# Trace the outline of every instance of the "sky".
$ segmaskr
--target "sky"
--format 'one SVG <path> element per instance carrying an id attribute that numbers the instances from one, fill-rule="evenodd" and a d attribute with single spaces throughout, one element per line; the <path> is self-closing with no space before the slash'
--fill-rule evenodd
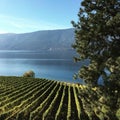
<path id="1" fill-rule="evenodd" d="M 0 33 L 24 33 L 42 30 L 47 30 L 64 29 L 71 28 L 73 27 L 71 23 L 72 19 L 73 20 L 77 22 L 78 18 L 77 13 L 78 15 L 81 0 L 0 0 Z"/>

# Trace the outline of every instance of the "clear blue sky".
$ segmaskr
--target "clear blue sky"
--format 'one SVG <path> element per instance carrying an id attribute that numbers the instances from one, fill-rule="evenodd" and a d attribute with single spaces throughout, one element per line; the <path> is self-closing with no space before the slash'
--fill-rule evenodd
<path id="1" fill-rule="evenodd" d="M 0 33 L 23 33 L 41 30 L 62 29 L 70 28 L 72 27 L 71 22 L 71 20 L 77 21 L 78 17 L 77 16 L 80 6 L 81 0 L 0 0 Z"/>

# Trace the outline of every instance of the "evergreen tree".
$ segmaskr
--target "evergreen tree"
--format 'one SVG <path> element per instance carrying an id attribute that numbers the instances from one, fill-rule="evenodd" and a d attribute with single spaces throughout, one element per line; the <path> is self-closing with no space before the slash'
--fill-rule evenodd
<path id="1" fill-rule="evenodd" d="M 73 44 L 73 48 L 75 49 L 78 54 L 78 56 L 74 58 L 77 62 L 85 60 L 89 60 L 89 65 L 85 66 L 82 67 L 78 72 L 77 77 L 83 79 L 88 86 L 91 87 L 96 87 L 94 86 L 100 87 L 98 84 L 98 80 L 101 76 L 103 81 L 103 85 L 102 89 L 101 89 L 108 100 L 109 103 L 106 103 L 109 105 L 111 113 L 109 115 L 111 118 L 118 119 L 114 117 L 118 110 L 120 115 L 120 0 L 83 0 L 81 3 L 81 7 L 79 11 L 78 16 L 79 19 L 77 23 L 73 21 L 72 22 L 73 25 L 75 29 L 75 43 Z"/>

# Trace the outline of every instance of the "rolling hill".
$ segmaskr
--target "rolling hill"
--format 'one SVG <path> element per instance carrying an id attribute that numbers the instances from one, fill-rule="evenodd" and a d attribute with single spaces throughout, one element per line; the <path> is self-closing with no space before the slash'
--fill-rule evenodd
<path id="1" fill-rule="evenodd" d="M 0 34 L 0 50 L 45 50 L 52 51 L 61 50 L 59 51 L 67 50 L 71 49 L 71 45 L 74 41 L 74 29 L 70 28 L 72 29 L 55 30 L 50 30 L 38 31 L 29 33 L 15 34 Z"/>

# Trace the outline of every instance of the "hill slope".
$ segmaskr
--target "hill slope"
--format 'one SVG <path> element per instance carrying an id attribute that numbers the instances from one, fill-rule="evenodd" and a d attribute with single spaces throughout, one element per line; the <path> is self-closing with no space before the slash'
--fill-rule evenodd
<path id="1" fill-rule="evenodd" d="M 71 44 L 73 43 L 74 39 L 74 29 L 70 28 L 72 29 L 56 30 L 49 30 L 33 32 L 29 33 L 19 34 L 0 34 L 0 50 L 61 50 L 65 49 L 66 50 L 71 49 Z"/>
<path id="2" fill-rule="evenodd" d="M 88 91 L 87 87 L 83 85 L 79 85 L 62 82 L 54 81 L 43 79 L 38 79 L 19 77 L 0 77 L 0 120 L 100 120 L 107 119 L 107 108 L 106 110 L 104 105 L 97 101 L 93 101 L 93 100 L 88 94 L 84 94 L 85 91 Z M 91 90 L 88 90 L 95 96 L 93 97 L 99 98 L 101 97 L 101 93 L 99 93 L 99 91 L 95 89 Z M 98 106 L 101 107 L 101 111 L 99 113 L 97 112 Z M 86 104 L 89 104 L 89 107 L 86 107 Z"/>

